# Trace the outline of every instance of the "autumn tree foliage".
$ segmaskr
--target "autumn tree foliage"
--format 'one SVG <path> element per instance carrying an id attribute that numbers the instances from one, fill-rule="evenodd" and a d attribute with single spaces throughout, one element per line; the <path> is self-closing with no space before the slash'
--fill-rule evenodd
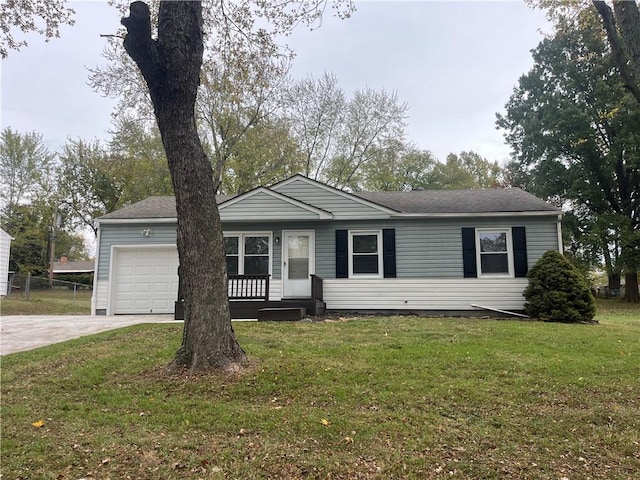
<path id="1" fill-rule="evenodd" d="M 556 200 L 570 211 L 583 249 L 597 249 L 600 258 L 604 260 L 611 284 L 623 274 L 626 280 L 625 301 L 640 302 L 637 279 L 640 268 L 640 157 L 640 142 L 637 133 L 640 127 L 640 108 L 619 74 L 614 57 L 594 10 L 584 9 L 576 16 L 557 18 L 555 34 L 543 40 L 533 52 L 534 67 L 522 76 L 506 106 L 506 114 L 498 116 L 498 126 L 505 130 L 505 137 L 513 152 L 513 161 L 509 168 L 515 186 L 521 186 L 544 198 Z"/>

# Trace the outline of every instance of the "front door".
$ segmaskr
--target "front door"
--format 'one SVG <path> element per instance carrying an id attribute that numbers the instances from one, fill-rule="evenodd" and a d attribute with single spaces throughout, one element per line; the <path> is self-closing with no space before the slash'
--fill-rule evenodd
<path id="1" fill-rule="evenodd" d="M 315 273 L 315 240 L 314 231 L 309 230 L 307 231 L 283 231 L 283 272 L 282 276 L 283 280 L 283 298 L 311 298 L 311 279 L 310 275 Z"/>

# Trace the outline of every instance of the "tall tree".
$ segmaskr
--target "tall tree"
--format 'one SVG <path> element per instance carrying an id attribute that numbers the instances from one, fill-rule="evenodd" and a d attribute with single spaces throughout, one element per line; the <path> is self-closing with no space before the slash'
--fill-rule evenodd
<path id="1" fill-rule="evenodd" d="M 592 225 L 607 235 L 588 235 L 583 238 L 600 238 L 601 253 L 607 260 L 618 256 L 626 274 L 626 300 L 638 302 L 637 272 L 640 266 L 640 155 L 640 109 L 621 81 L 609 48 L 595 17 L 590 10 L 583 10 L 579 19 L 580 29 L 572 28 L 570 24 L 560 25 L 553 37 L 543 40 L 533 53 L 534 68 L 521 78 L 506 106 L 506 115 L 498 117 L 498 125 L 505 130 L 505 137 L 511 146 L 521 175 L 528 179 L 529 189 L 543 196 L 559 198 L 585 226 Z M 617 244 L 621 247 L 619 252 L 610 253 Z M 610 277 L 616 272 L 609 270 Z"/>
<path id="2" fill-rule="evenodd" d="M 138 67 L 146 84 L 166 154 L 175 195 L 178 222 L 177 235 L 178 254 L 182 271 L 181 282 L 185 299 L 185 324 L 182 344 L 172 364 L 172 369 L 188 368 L 192 372 L 212 367 L 234 371 L 246 363 L 246 355 L 237 342 L 230 320 L 222 230 L 215 198 L 217 181 L 213 177 L 213 169 L 199 138 L 196 122 L 195 109 L 204 49 L 202 3 L 198 2 L 160 1 L 158 7 L 157 38 L 153 38 L 150 8 L 143 2 L 133 2 L 130 6 L 130 14 L 121 21 L 127 31 L 123 47 Z M 326 2 L 301 2 L 297 9 L 290 10 L 288 3 L 257 2 L 257 11 L 241 10 L 241 18 L 276 18 L 281 33 L 287 32 L 295 22 L 320 17 Z M 228 19 L 224 7 L 239 7 L 235 3 L 213 2 L 223 9 L 223 22 Z M 255 34 L 258 39 L 272 38 L 262 29 Z M 251 37 L 251 31 L 244 30 L 245 37 Z M 208 18 L 208 26 L 214 21 L 221 19 Z M 240 7 L 247 6 L 246 2 L 239 2 Z"/>
<path id="3" fill-rule="evenodd" d="M 129 16 L 121 20 L 127 31 L 124 43 L 125 49 L 138 66 L 147 85 L 165 150 L 174 188 L 178 221 L 177 236 L 178 253 L 182 271 L 181 281 L 185 297 L 185 321 L 183 341 L 172 364 L 173 369 L 188 368 L 191 372 L 200 371 L 210 367 L 235 370 L 246 364 L 247 358 L 237 341 L 231 324 L 227 291 L 222 229 L 216 202 L 212 167 L 201 144 L 196 127 L 195 106 L 203 55 L 202 6 L 200 2 L 166 2 L 159 4 L 157 38 L 153 39 L 149 6 L 142 2 L 131 3 Z"/>
<path id="4" fill-rule="evenodd" d="M 13 209 L 19 204 L 32 201 L 37 197 L 46 197 L 55 184 L 55 156 L 44 146 L 41 135 L 35 132 L 31 132 L 22 134 L 6 127 L 0 134 L 0 217 L 7 217 L 11 215 Z"/>
<path id="5" fill-rule="evenodd" d="M 305 176 L 319 180 L 324 178 L 324 172 L 335 153 L 335 144 L 345 115 L 346 101 L 344 92 L 338 85 L 337 77 L 333 74 L 325 72 L 320 78 L 309 77 L 295 82 L 290 86 L 285 95 L 285 113 L 292 126 L 292 131 L 297 140 L 304 155 L 304 164 L 302 172 Z"/>
<path id="6" fill-rule="evenodd" d="M 376 157 L 385 150 L 396 148 L 398 142 L 404 143 L 404 133 L 407 105 L 400 102 L 396 93 L 370 89 L 356 90 L 349 99 L 339 86 L 334 75 L 326 73 L 318 79 L 312 77 L 296 82 L 291 86 L 285 98 L 285 114 L 288 118 L 295 136 L 305 157 L 304 174 L 337 187 L 358 190 L 362 189 L 361 180 L 365 166 L 376 161 Z"/>
<path id="7" fill-rule="evenodd" d="M 242 140 L 234 147 L 232 155 L 225 162 L 225 172 L 222 178 L 221 193 L 230 194 L 240 194 L 258 186 L 273 184 L 303 171 L 303 155 L 297 143 L 291 134 L 289 126 L 285 120 L 273 117 L 269 120 L 263 120 L 249 128 L 245 133 Z"/>
<path id="8" fill-rule="evenodd" d="M 243 142 L 255 143 L 255 139 L 248 139 L 250 133 L 267 126 L 277 108 L 279 90 L 284 82 L 289 66 L 288 59 L 274 59 L 270 57 L 272 52 L 270 47 L 265 51 L 259 48 L 235 48 L 228 51 L 220 51 L 217 58 L 209 58 L 202 71 L 196 111 L 201 133 L 213 157 L 214 176 L 217 188 L 227 172 L 227 164 L 243 147 Z"/>
<path id="9" fill-rule="evenodd" d="M 253 0 L 203 2 L 203 28 L 206 33 L 204 42 L 203 65 L 196 109 L 196 116 L 199 132 L 206 151 L 210 153 L 216 187 L 220 185 L 228 171 L 226 165 L 241 150 L 248 149 L 242 142 L 255 143 L 249 136 L 252 129 L 262 122 L 279 123 L 274 113 L 280 105 L 279 96 L 285 86 L 292 52 L 282 41 L 298 24 L 317 25 L 327 5 L 331 1 L 334 13 L 340 17 L 347 17 L 353 9 L 351 0 L 313 0 L 274 2 L 265 2 Z M 119 36 L 112 36 L 105 52 L 108 65 L 91 70 L 90 84 L 105 95 L 119 97 L 120 101 L 115 113 L 146 122 L 153 117 L 153 109 L 142 76 L 131 59 L 116 41 Z M 158 21 L 152 14 L 152 27 Z M 157 7 L 159 1 L 150 3 Z"/>

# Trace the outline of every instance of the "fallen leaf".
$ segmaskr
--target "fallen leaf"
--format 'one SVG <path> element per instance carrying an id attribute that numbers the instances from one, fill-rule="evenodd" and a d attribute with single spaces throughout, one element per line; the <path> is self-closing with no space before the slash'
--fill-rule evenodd
<path id="1" fill-rule="evenodd" d="M 39 420 L 37 421 L 32 423 L 32 426 L 38 428 L 44 426 L 44 420 Z"/>
<path id="2" fill-rule="evenodd" d="M 327 426 L 331 423 L 326 419 L 321 419 L 320 422 L 322 425 Z"/>

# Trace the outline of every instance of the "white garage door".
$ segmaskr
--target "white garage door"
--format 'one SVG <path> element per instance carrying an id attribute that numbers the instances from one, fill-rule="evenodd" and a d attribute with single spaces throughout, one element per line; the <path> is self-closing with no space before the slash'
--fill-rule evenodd
<path id="1" fill-rule="evenodd" d="M 114 300 L 113 305 L 115 314 L 132 314 L 173 313 L 178 290 L 178 278 L 177 271 L 179 263 L 176 247 L 146 247 L 144 248 L 120 248 L 116 250 L 115 259 L 115 270 L 113 290 Z"/>

